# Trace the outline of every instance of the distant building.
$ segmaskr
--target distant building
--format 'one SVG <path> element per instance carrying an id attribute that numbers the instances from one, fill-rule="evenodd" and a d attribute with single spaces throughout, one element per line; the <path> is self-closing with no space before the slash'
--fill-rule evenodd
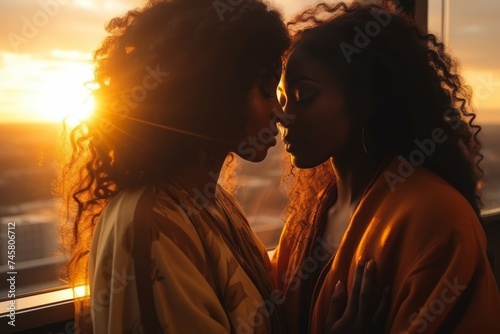
<path id="1" fill-rule="evenodd" d="M 15 232 L 15 259 L 16 267 L 20 262 L 49 257 L 54 257 L 59 248 L 58 245 L 58 228 L 57 219 L 54 215 L 32 214 L 17 215 L 0 217 L 0 254 L 3 254 L 0 258 L 0 265 L 7 265 L 8 235 L 8 222 L 15 222 L 15 229 L 11 230 Z"/>

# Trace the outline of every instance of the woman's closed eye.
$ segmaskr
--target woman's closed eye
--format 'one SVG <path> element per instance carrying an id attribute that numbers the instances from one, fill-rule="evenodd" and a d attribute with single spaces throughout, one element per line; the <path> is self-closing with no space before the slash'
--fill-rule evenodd
<path id="1" fill-rule="evenodd" d="M 267 99 L 273 99 L 277 97 L 276 92 L 277 87 L 279 82 L 279 76 L 278 75 L 274 76 L 269 80 L 265 80 L 259 85 L 259 89 L 262 96 Z"/>
<path id="2" fill-rule="evenodd" d="M 287 101 L 287 98 L 284 92 L 279 87 L 276 91 L 276 92 L 278 99 L 280 105 L 282 109 L 285 109 Z"/>
<path id="3" fill-rule="evenodd" d="M 259 86 L 260 91 L 263 97 L 267 99 L 274 98 L 276 98 L 276 96 L 273 90 L 272 89 L 261 86 Z"/>
<path id="4" fill-rule="evenodd" d="M 300 104 L 306 104 L 312 102 L 317 96 L 321 91 L 321 89 L 315 85 L 308 83 L 298 83 L 293 90 L 295 101 Z"/>

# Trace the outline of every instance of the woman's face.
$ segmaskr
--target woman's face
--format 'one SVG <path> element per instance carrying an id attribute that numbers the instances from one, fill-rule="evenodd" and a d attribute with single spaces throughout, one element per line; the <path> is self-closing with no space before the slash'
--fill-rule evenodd
<path id="1" fill-rule="evenodd" d="M 278 83 L 278 79 L 274 78 L 267 84 L 262 86 L 257 84 L 253 86 L 249 94 L 249 100 L 243 114 L 245 124 L 244 126 L 245 136 L 235 149 L 234 152 L 245 160 L 253 162 L 261 162 L 267 155 L 268 149 L 276 144 L 276 135 L 278 134 L 276 112 L 281 109 L 275 93 Z"/>
<path id="2" fill-rule="evenodd" d="M 345 102 L 340 90 L 331 73 L 310 55 L 296 47 L 290 56 L 285 71 L 282 75 L 278 90 L 279 101 L 284 111 L 286 122 L 281 122 L 285 129 L 283 136 L 286 145 L 286 149 L 291 155 L 293 165 L 299 168 L 311 168 L 319 165 L 327 160 L 347 143 L 350 126 L 350 122 L 345 109 Z"/>

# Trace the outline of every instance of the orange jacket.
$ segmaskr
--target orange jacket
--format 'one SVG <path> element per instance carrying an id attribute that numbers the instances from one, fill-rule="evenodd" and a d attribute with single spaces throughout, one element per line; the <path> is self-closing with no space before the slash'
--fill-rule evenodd
<path id="1" fill-rule="evenodd" d="M 320 197 L 320 205 L 312 224 L 286 226 L 273 259 L 274 279 L 278 289 L 285 293 L 284 308 L 290 333 L 304 333 L 304 328 L 309 328 L 309 333 L 322 333 L 335 283 L 340 280 L 348 285 L 348 292 L 352 285 L 357 259 L 362 255 L 375 260 L 377 271 L 377 281 L 379 290 L 388 283 L 391 291 L 391 306 L 385 329 L 389 333 L 500 333 L 500 294 L 487 257 L 485 234 L 471 206 L 457 190 L 435 174 L 424 168 L 403 166 L 402 158 L 397 158 L 390 163 L 366 192 L 352 218 L 335 255 L 329 262 L 317 248 L 322 242 L 318 232 L 324 221 L 324 215 L 329 205 L 328 200 L 333 194 L 328 191 Z"/>

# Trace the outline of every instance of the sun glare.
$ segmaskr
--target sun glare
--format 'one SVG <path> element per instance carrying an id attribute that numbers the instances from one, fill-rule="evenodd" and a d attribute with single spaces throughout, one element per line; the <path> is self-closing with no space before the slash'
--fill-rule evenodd
<path id="1" fill-rule="evenodd" d="M 75 297 L 76 298 L 80 298 L 85 297 L 89 295 L 89 286 L 87 285 L 80 285 L 82 286 L 77 286 L 73 288 L 73 293 Z"/>
<path id="2" fill-rule="evenodd" d="M 89 88 L 84 84 L 91 79 L 91 66 L 86 66 L 77 62 L 68 62 L 62 67 L 48 71 L 33 88 L 35 91 L 30 104 L 33 113 L 43 122 L 59 122 L 66 120 L 67 124 L 73 125 L 90 116 L 94 108 L 94 101 Z"/>

